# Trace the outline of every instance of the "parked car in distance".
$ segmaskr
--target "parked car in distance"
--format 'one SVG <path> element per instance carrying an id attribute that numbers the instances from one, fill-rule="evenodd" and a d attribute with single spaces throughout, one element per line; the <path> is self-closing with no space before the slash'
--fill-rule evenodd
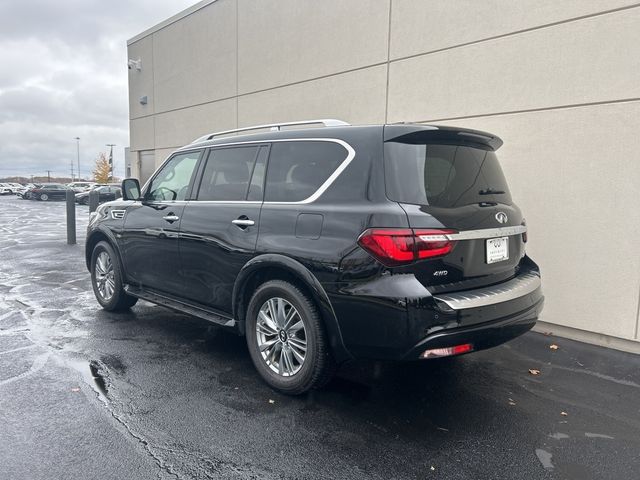
<path id="1" fill-rule="evenodd" d="M 67 187 L 73 190 L 74 192 L 79 193 L 90 190 L 92 188 L 96 185 L 96 182 L 74 182 L 67 184 Z"/>
<path id="2" fill-rule="evenodd" d="M 28 198 L 34 200 L 46 201 L 53 200 L 64 200 L 66 197 L 66 193 L 69 189 L 65 185 L 54 183 L 45 183 L 28 191 Z"/>
<path id="3" fill-rule="evenodd" d="M 453 356 L 490 348 L 523 334 L 533 327 L 544 305 L 539 268 L 526 254 L 527 228 L 520 208 L 513 202 L 496 153 L 503 142 L 493 134 L 464 128 L 414 124 L 351 126 L 335 119 L 254 127 L 209 134 L 172 153 L 141 190 L 137 179 L 127 179 L 122 183 L 123 199 L 101 205 L 90 217 L 84 256 L 98 303 L 106 310 L 126 310 L 142 299 L 214 322 L 245 336 L 251 359 L 262 378 L 273 388 L 293 395 L 321 386 L 330 379 L 337 363 L 356 358 L 413 361 Z M 321 124 L 325 128 L 299 128 L 308 124 Z"/>
<path id="4" fill-rule="evenodd" d="M 13 182 L 4 182 L 6 183 L 2 184 L 8 192 L 10 194 L 17 194 L 20 190 L 24 188 L 21 184 Z"/>
<path id="5" fill-rule="evenodd" d="M 41 186 L 41 184 L 37 184 L 29 183 L 24 188 L 24 189 L 18 192 L 18 196 L 22 197 L 24 199 L 30 199 L 30 191 Z"/>
<path id="6" fill-rule="evenodd" d="M 13 193 L 11 188 L 8 184 L 4 183 L 0 183 L 0 195 L 8 195 Z"/>
<path id="7" fill-rule="evenodd" d="M 121 197 L 121 187 L 112 185 L 101 185 L 86 191 L 80 193 L 76 193 L 75 198 L 76 203 L 87 205 L 89 204 L 90 194 L 94 191 L 98 193 L 99 197 L 98 203 L 102 203 L 114 200 Z"/>
<path id="8" fill-rule="evenodd" d="M 28 184 L 24 185 L 20 185 L 20 187 L 15 189 L 14 192 L 17 196 L 22 197 L 25 193 L 27 191 L 31 188 L 32 188 L 32 184 Z"/>

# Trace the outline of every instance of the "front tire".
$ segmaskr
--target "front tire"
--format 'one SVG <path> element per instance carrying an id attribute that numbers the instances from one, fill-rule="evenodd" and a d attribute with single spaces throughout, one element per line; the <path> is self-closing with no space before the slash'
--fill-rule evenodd
<path id="1" fill-rule="evenodd" d="M 126 310 L 135 305 L 138 299 L 126 294 L 123 287 L 123 275 L 121 269 L 119 260 L 111 245 L 104 241 L 100 241 L 93 249 L 91 261 L 91 278 L 93 290 L 97 300 L 104 309 L 108 311 L 117 311 Z"/>
<path id="2" fill-rule="evenodd" d="M 39 198 L 40 198 L 41 201 L 48 201 L 49 197 L 47 194 L 41 194 Z"/>
<path id="3" fill-rule="evenodd" d="M 268 385 L 282 393 L 296 395 L 315 388 L 320 388 L 330 380 L 335 369 L 335 365 L 319 312 L 313 301 L 295 285 L 281 280 L 272 280 L 261 285 L 255 292 L 248 306 L 246 321 L 246 340 L 252 360 L 259 374 Z"/>

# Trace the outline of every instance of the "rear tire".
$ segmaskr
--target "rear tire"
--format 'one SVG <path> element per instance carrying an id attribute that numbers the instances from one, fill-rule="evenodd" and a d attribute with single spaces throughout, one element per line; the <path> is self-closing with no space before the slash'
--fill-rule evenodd
<path id="1" fill-rule="evenodd" d="M 104 309 L 108 311 L 119 311 L 126 310 L 133 306 L 137 302 L 137 298 L 126 294 L 123 287 L 123 276 L 120 265 L 119 259 L 110 244 L 104 241 L 100 241 L 93 249 L 91 260 L 91 278 L 93 290 L 97 300 Z"/>
<path id="2" fill-rule="evenodd" d="M 325 385 L 332 377 L 335 370 L 335 363 L 330 351 L 329 344 L 319 312 L 313 301 L 295 285 L 281 280 L 273 280 L 265 283 L 258 288 L 252 297 L 247 310 L 246 325 L 246 340 L 252 360 L 259 374 L 268 385 L 284 394 L 297 395 Z"/>

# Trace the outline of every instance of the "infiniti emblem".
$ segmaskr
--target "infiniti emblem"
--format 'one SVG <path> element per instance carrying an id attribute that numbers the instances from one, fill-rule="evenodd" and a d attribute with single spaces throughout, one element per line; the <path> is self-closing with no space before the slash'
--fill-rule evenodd
<path id="1" fill-rule="evenodd" d="M 498 222 L 502 224 L 507 223 L 508 219 L 507 214 L 503 212 L 499 212 L 495 214 L 495 217 Z"/>

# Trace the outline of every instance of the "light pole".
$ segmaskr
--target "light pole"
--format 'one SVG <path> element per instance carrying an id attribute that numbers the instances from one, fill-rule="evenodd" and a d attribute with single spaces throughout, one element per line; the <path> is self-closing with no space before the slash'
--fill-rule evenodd
<path id="1" fill-rule="evenodd" d="M 113 147 L 117 145 L 113 144 L 106 144 L 106 146 L 110 147 L 109 162 L 110 170 L 110 174 L 109 179 L 112 180 L 113 180 Z"/>
<path id="2" fill-rule="evenodd" d="M 77 173 L 79 181 L 81 179 L 80 168 L 80 154 L 79 145 L 80 137 L 75 137 L 75 139 L 77 143 Z"/>

